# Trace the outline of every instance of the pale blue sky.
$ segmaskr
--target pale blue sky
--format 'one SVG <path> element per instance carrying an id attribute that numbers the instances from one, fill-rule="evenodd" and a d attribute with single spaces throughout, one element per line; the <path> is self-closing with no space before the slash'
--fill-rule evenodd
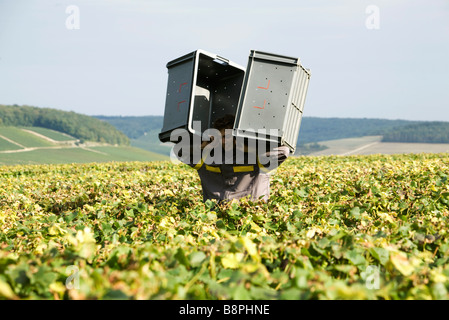
<path id="1" fill-rule="evenodd" d="M 98 0 L 0 0 L 0 104 L 23 104 L 61 109 L 91 115 L 163 115 L 167 77 L 166 62 L 197 49 L 202 49 L 222 56 L 245 67 L 250 50 L 261 50 L 300 58 L 304 66 L 311 69 L 312 75 L 303 116 L 400 119 L 413 120 L 438 120 L 449 121 L 449 0 L 324 0 L 258 1 Z M 65 26 L 68 15 L 65 8 L 75 4 L 80 10 L 80 30 L 70 30 Z M 368 29 L 365 22 L 372 16 L 365 11 L 371 4 L 379 9 L 379 29 Z"/>

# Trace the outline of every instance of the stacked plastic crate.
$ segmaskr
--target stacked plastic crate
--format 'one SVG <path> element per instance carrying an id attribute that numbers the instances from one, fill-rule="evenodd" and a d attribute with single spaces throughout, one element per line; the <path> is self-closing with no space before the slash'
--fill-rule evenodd
<path id="1" fill-rule="evenodd" d="M 171 61 L 167 64 L 168 74 L 167 92 L 163 127 L 159 137 L 162 142 L 170 141 L 170 135 L 173 130 L 183 128 L 194 134 L 201 135 L 204 130 L 211 128 L 215 120 L 227 114 L 234 114 L 236 118 L 233 129 L 233 136 L 266 141 L 288 146 L 291 152 L 295 152 L 307 92 L 311 73 L 302 66 L 299 59 L 281 55 L 251 50 L 246 68 L 234 63 L 227 59 L 203 50 L 198 50 Z M 200 133 L 193 125 L 193 121 L 201 121 Z"/>

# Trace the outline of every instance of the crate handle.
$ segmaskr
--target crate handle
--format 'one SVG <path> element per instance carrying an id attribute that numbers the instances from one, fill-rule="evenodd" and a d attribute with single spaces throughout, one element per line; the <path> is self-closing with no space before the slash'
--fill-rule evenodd
<path id="1" fill-rule="evenodd" d="M 220 56 L 217 55 L 215 59 L 213 61 L 220 64 L 227 65 L 229 64 L 229 60 Z"/>

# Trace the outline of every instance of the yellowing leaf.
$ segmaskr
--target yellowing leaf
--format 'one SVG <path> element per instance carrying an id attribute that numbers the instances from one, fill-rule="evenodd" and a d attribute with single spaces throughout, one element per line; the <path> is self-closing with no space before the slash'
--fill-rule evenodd
<path id="1" fill-rule="evenodd" d="M 169 224 L 166 217 L 162 218 L 164 219 L 161 219 L 159 226 L 163 228 L 165 228 L 169 227 Z"/>
<path id="2" fill-rule="evenodd" d="M 258 233 L 260 233 L 262 231 L 262 227 L 261 229 L 257 224 L 252 221 L 251 220 L 250 226 L 251 224 L 251 230 L 253 230 Z"/>
<path id="3" fill-rule="evenodd" d="M 241 239 L 244 246 L 250 256 L 253 257 L 257 256 L 258 254 L 256 245 L 247 237 L 244 237 Z"/>
<path id="4" fill-rule="evenodd" d="M 307 232 L 306 236 L 310 239 L 312 239 L 314 237 L 315 233 L 315 229 L 311 229 Z"/>
<path id="5" fill-rule="evenodd" d="M 399 252 L 395 253 L 392 253 L 391 257 L 390 255 L 390 260 L 396 269 L 400 272 L 405 276 L 409 276 L 413 273 L 414 269 L 407 257 L 405 253 Z"/>
<path id="6" fill-rule="evenodd" d="M 34 253 L 37 254 L 42 254 L 44 250 L 48 249 L 47 248 L 47 244 L 43 243 L 40 244 L 35 248 Z"/>
<path id="7" fill-rule="evenodd" d="M 240 268 L 246 272 L 251 273 L 256 272 L 259 268 L 260 267 L 259 264 L 255 263 L 246 263 Z"/>
<path id="8" fill-rule="evenodd" d="M 447 276 L 444 275 L 441 271 L 442 270 L 431 270 L 430 272 L 430 276 L 432 281 L 438 283 L 447 283 L 448 279 L 449 280 Z"/>
<path id="9" fill-rule="evenodd" d="M 228 253 L 223 256 L 221 260 L 223 267 L 231 269 L 235 269 L 239 267 L 239 265 L 242 260 L 244 255 L 241 253 Z"/>
<path id="10" fill-rule="evenodd" d="M 378 214 L 380 218 L 391 223 L 392 223 L 396 222 L 394 220 L 388 213 L 384 212 L 379 212 Z"/>
<path id="11" fill-rule="evenodd" d="M 54 224 L 52 225 L 51 225 L 48 231 L 49 235 L 55 236 L 62 235 L 66 233 L 67 233 L 67 231 L 62 229 L 59 224 Z"/>
<path id="12" fill-rule="evenodd" d="M 66 290 L 66 286 L 64 285 L 60 282 L 54 282 L 49 285 L 49 289 L 53 292 L 54 292 L 62 296 Z"/>
<path id="13" fill-rule="evenodd" d="M 0 280 L 0 297 L 5 297 L 3 298 L 11 299 L 15 298 L 15 295 L 8 283 L 4 282 L 1 278 Z"/>
<path id="14" fill-rule="evenodd" d="M 95 238 L 93 233 L 90 228 L 87 227 L 83 230 L 79 230 L 74 238 L 72 235 L 67 237 L 68 242 L 72 245 L 74 250 L 82 257 L 88 259 L 92 259 L 97 250 L 100 246 L 96 244 Z"/>

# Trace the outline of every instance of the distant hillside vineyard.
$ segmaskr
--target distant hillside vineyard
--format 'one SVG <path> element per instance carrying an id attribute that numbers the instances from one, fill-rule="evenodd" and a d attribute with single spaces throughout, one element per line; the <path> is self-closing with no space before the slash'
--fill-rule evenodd
<path id="1" fill-rule="evenodd" d="M 90 141 L 121 145 L 130 145 L 130 140 L 126 135 L 108 122 L 92 117 L 72 112 L 48 108 L 41 108 L 29 106 L 7 105 L 0 105 L 0 126 L 12 126 L 41 127 L 51 129 L 68 134 L 82 141 Z"/>

